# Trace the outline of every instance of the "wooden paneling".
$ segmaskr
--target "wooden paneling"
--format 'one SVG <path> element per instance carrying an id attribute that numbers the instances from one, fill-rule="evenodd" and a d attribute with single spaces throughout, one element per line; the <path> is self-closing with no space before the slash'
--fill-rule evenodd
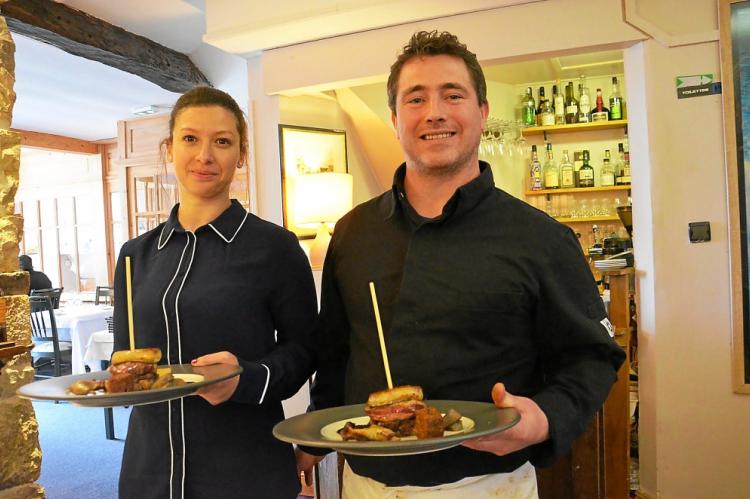
<path id="1" fill-rule="evenodd" d="M 122 145 L 123 160 L 129 163 L 136 161 L 142 164 L 160 166 L 160 145 L 163 140 L 168 137 L 168 115 L 162 114 L 149 117 L 120 122 L 121 126 L 117 129 Z"/>
<path id="2" fill-rule="evenodd" d="M 616 331 L 615 341 L 626 351 L 626 359 L 618 372 L 618 378 L 603 406 L 585 432 L 575 443 L 570 453 L 550 468 L 537 470 L 540 499 L 625 499 L 629 498 L 630 433 L 629 382 L 630 360 L 629 354 L 630 324 L 630 283 L 633 273 L 632 267 L 604 273 L 609 277 L 611 299 L 609 317 Z"/>

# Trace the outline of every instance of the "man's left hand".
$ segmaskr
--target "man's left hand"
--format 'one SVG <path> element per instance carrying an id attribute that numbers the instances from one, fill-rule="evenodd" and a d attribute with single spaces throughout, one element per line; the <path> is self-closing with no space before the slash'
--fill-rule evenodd
<path id="1" fill-rule="evenodd" d="M 502 383 L 496 383 L 492 390 L 492 397 L 496 406 L 502 408 L 513 407 L 520 413 L 521 419 L 516 425 L 505 431 L 491 435 L 465 441 L 463 445 L 471 449 L 488 452 L 502 456 L 541 442 L 549 438 L 549 424 L 546 415 L 534 401 L 525 397 L 510 395 Z"/>
<path id="2" fill-rule="evenodd" d="M 239 375 L 227 380 L 200 388 L 196 393 L 214 406 L 226 401 L 233 395 L 239 383 Z M 205 355 L 193 360 L 191 364 L 196 367 L 214 364 L 222 364 L 239 365 L 237 357 L 233 354 L 225 351 Z"/>

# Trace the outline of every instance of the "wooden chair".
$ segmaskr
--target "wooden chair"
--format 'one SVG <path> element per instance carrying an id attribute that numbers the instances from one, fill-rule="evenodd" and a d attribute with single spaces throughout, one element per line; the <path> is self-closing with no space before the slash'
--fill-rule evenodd
<path id="1" fill-rule="evenodd" d="M 31 290 L 30 296 L 48 296 L 52 303 L 53 309 L 58 309 L 60 302 L 60 298 L 64 288 L 60 287 L 58 288 L 51 288 L 39 289 Z"/>
<path id="2" fill-rule="evenodd" d="M 71 365 L 69 359 L 72 348 L 71 342 L 59 340 L 52 299 L 48 295 L 29 296 L 32 333 L 32 339 L 35 345 L 31 354 L 35 361 L 39 359 L 49 359 L 45 362 L 35 362 L 33 366 L 37 369 L 46 365 L 53 365 L 54 375 L 37 374 L 36 377 L 56 377 L 62 375 L 63 356 L 68 357 L 67 365 Z"/>
<path id="3" fill-rule="evenodd" d="M 114 288 L 107 286 L 97 286 L 95 293 L 95 305 L 103 304 L 108 305 L 113 305 L 114 301 Z"/>

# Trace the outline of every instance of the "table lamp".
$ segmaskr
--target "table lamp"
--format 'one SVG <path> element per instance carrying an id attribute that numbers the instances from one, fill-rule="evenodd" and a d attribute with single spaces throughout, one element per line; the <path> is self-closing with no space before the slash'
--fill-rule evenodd
<path id="1" fill-rule="evenodd" d="M 338 219 L 349 211 L 352 207 L 353 178 L 349 173 L 328 172 L 301 175 L 296 178 L 295 199 L 295 224 L 302 227 L 312 227 L 317 229 L 316 237 L 310 249 L 310 262 L 313 269 L 322 268 L 330 239 L 329 228 L 333 227 Z"/>

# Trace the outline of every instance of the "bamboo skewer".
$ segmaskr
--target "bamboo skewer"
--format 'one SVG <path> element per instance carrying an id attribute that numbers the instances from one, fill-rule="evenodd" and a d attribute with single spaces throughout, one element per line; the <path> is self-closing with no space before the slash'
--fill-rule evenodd
<path id="1" fill-rule="evenodd" d="M 378 332 L 381 351 L 388 387 L 390 390 L 393 386 L 385 343 L 379 311 L 376 294 L 374 283 L 370 282 L 369 284 L 370 290 L 376 322 Z"/>
<path id="2" fill-rule="evenodd" d="M 130 350 L 134 350 L 135 346 L 133 320 L 132 288 L 131 279 L 131 265 L 130 256 L 125 256 L 126 276 L 127 307 L 128 317 L 128 322 L 129 338 Z"/>

